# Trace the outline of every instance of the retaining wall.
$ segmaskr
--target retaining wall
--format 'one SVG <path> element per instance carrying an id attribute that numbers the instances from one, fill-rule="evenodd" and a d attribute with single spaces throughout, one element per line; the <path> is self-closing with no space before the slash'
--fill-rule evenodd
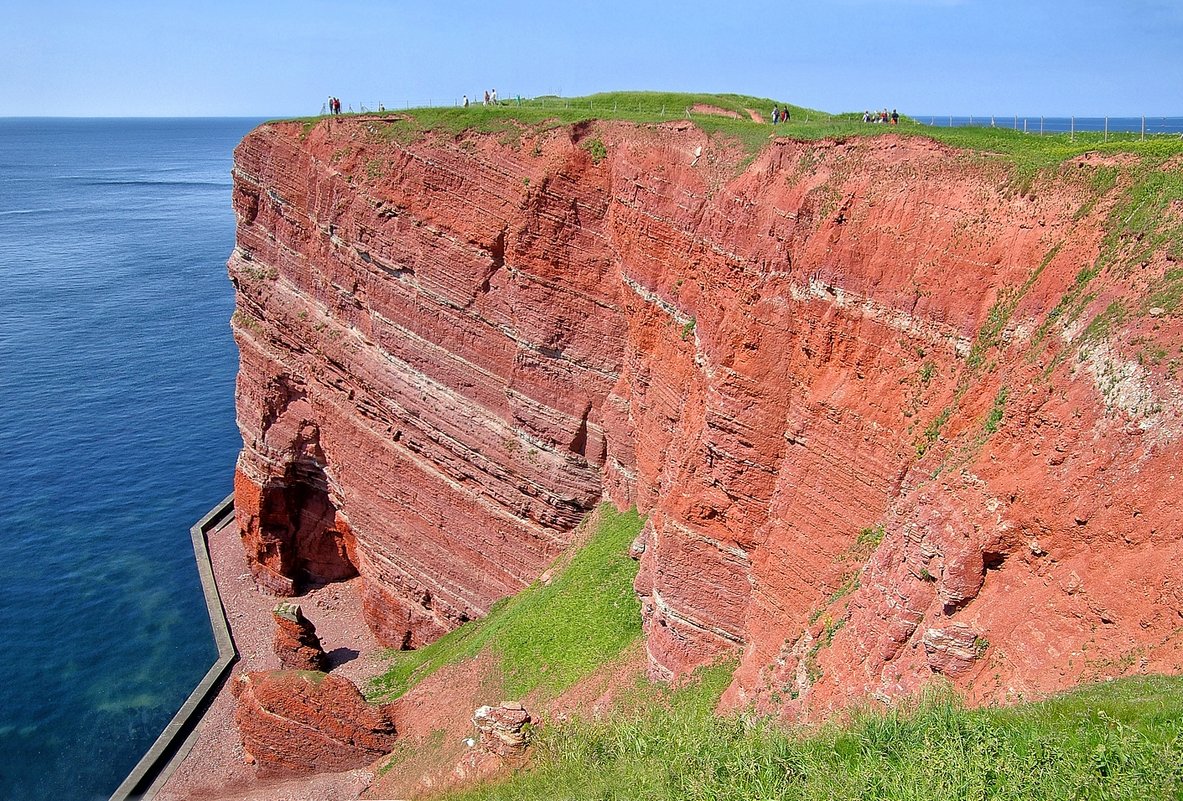
<path id="1" fill-rule="evenodd" d="M 115 801 L 149 797 L 154 787 L 160 787 L 181 762 L 191 746 L 193 732 L 229 674 L 232 666 L 238 657 L 230 632 L 225 612 L 215 580 L 207 542 L 208 533 L 224 524 L 233 513 L 233 492 L 191 527 L 190 532 L 200 578 L 218 652 L 218 658 L 153 744 L 110 798 Z"/>

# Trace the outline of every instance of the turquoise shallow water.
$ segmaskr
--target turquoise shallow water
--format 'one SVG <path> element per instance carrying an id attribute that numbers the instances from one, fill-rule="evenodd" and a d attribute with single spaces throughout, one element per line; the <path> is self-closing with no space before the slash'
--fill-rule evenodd
<path id="1" fill-rule="evenodd" d="M 256 120 L 0 120 L 0 470 L 6 491 L 0 503 L 0 646 L 7 673 L 0 705 L 0 799 L 86 799 L 107 798 L 162 729 L 216 656 L 187 533 L 190 525 L 231 489 L 233 461 L 240 444 L 232 415 L 236 354 L 228 327 L 234 297 L 223 266 L 234 242 L 229 178 L 232 148 Z"/>

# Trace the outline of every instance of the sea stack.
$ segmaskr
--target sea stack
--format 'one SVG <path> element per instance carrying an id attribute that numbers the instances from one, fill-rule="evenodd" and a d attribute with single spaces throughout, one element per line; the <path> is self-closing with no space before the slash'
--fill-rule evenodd
<path id="1" fill-rule="evenodd" d="M 274 644 L 274 648 L 283 669 L 292 670 L 323 671 L 327 670 L 327 660 L 314 626 L 303 614 L 300 605 L 289 602 L 280 602 L 273 610 L 272 614 L 276 625 Z"/>

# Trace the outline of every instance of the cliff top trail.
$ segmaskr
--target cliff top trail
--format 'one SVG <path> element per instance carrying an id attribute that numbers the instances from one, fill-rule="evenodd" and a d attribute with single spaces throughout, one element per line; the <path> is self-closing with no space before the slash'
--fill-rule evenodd
<path id="1" fill-rule="evenodd" d="M 1019 133 L 1017 120 L 1004 119 L 1000 128 L 993 125 L 946 127 L 922 125 L 902 114 L 898 125 L 863 124 L 861 112 L 835 114 L 771 99 L 735 94 L 698 94 L 663 92 L 626 91 L 601 93 L 583 97 L 508 98 L 490 106 L 474 103 L 468 107 L 434 107 L 382 112 L 296 118 L 307 129 L 323 120 L 341 121 L 360 118 L 400 121 L 399 137 L 413 139 L 427 132 L 459 134 L 467 132 L 513 135 L 514 129 L 575 125 L 592 122 L 619 121 L 643 125 L 683 121 L 709 134 L 727 136 L 742 144 L 749 156 L 764 147 L 773 136 L 808 141 L 836 138 L 878 136 L 888 132 L 906 137 L 918 135 L 956 147 L 1002 157 L 1020 167 L 1020 179 L 1041 167 L 1049 167 L 1075 155 L 1091 152 L 1170 155 L 1181 151 L 1177 135 L 1152 135 L 1149 140 L 1136 133 L 1089 131 L 1042 135 Z M 770 126 L 772 108 L 791 113 L 789 120 Z"/>
<path id="2" fill-rule="evenodd" d="M 603 497 L 648 517 L 634 547 L 649 675 L 674 678 L 730 652 L 740 659 L 723 704 L 812 720 L 870 698 L 890 704 L 944 675 L 975 704 L 1042 695 L 1098 677 L 1183 669 L 1183 550 L 1178 532 L 1183 336 L 1183 142 L 1028 136 L 1014 131 L 877 126 L 795 107 L 786 126 L 754 122 L 774 101 L 734 96 L 622 93 L 575 100 L 269 122 L 237 148 L 233 191 L 239 234 L 228 268 L 238 296 L 232 325 L 241 354 L 236 410 L 245 443 L 236 474 L 236 512 L 257 585 L 280 595 L 358 576 L 366 621 L 383 644 L 419 648 L 529 585 L 570 545 L 576 525 Z"/>

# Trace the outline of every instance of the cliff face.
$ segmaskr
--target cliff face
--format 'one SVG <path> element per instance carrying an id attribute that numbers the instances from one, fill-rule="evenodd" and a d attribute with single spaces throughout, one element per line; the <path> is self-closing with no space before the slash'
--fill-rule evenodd
<path id="1" fill-rule="evenodd" d="M 1080 158 L 1029 190 L 998 159 L 953 151 L 927 140 L 889 136 L 840 143 L 775 141 L 753 161 L 685 123 L 646 126 L 601 123 L 546 130 L 509 128 L 497 134 L 413 134 L 395 118 L 263 125 L 241 144 L 234 173 L 239 242 L 228 266 L 239 296 L 233 327 L 242 354 L 236 402 L 244 443 L 235 489 L 239 522 L 258 583 L 276 593 L 361 574 L 369 624 L 390 645 L 418 647 L 528 584 L 568 544 L 571 528 L 603 495 L 647 513 L 638 583 L 652 673 L 671 677 L 731 649 L 742 656 L 727 702 L 813 715 L 867 695 L 889 700 L 943 673 L 979 700 L 1050 690 L 1098 675 L 1183 668 L 1183 555 L 1178 532 L 1181 407 L 1174 362 L 1183 331 L 1172 309 L 1147 311 L 1143 298 L 1174 275 L 1172 243 L 1151 247 L 1133 263 L 1110 222 L 1126 176 L 1122 162 Z M 1178 201 L 1164 206 L 1171 226 L 1183 222 Z"/>

